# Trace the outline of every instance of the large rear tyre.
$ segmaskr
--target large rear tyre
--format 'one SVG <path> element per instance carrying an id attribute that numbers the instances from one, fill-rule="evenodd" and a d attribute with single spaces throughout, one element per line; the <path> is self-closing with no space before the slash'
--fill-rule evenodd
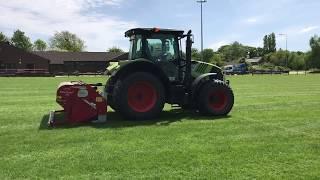
<path id="1" fill-rule="evenodd" d="M 115 86 L 113 93 L 113 101 L 116 105 L 116 110 L 127 119 L 134 120 L 151 119 L 157 117 L 162 110 L 164 106 L 165 101 L 165 97 L 164 88 L 160 80 L 151 74 L 144 72 L 137 72 L 130 75 L 122 80 L 118 80 Z"/>
<path id="2" fill-rule="evenodd" d="M 231 110 L 233 106 L 234 102 L 234 96 L 233 92 L 229 86 L 222 81 L 218 80 L 208 82 L 200 89 L 198 97 L 198 103 L 199 111 L 205 115 L 214 116 L 223 116 L 228 114 Z"/>

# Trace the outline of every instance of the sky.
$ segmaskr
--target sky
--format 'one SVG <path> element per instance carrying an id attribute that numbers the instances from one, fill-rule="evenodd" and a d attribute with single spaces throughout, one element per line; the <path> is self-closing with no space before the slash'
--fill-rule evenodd
<path id="1" fill-rule="evenodd" d="M 130 28 L 141 27 L 154 27 L 178 29 L 187 31 L 191 29 L 195 37 L 194 47 L 200 48 L 200 4 L 193 0 L 0 0 L 0 31 L 10 37 L 16 29 L 22 30 L 34 41 L 39 38 L 48 41 L 55 32 L 66 30 L 76 34 L 85 41 L 87 51 L 106 51 L 109 47 L 116 46 L 128 51 L 129 41 L 124 36 L 124 32 Z M 279 34 L 287 34 L 288 39 L 288 49 L 295 51 L 309 51 L 309 38 L 316 34 L 320 35 L 320 0 L 209 0 L 203 5 L 204 39 L 204 48 L 212 48 L 215 50 L 221 46 L 237 41 L 243 44 L 262 48 L 263 44 L 262 40 L 264 35 L 273 32 L 277 35 L 277 48 L 285 49 L 285 36 L 279 36 Z"/>

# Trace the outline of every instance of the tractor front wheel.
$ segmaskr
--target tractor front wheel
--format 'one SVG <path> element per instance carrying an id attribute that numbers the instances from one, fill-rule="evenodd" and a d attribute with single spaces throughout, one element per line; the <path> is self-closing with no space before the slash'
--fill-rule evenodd
<path id="1" fill-rule="evenodd" d="M 115 86 L 114 93 L 113 91 L 114 102 L 117 103 L 117 110 L 124 116 L 129 119 L 137 119 L 135 120 L 144 119 L 148 119 L 155 118 L 162 110 L 164 106 L 165 100 L 164 88 L 160 80 L 151 74 L 144 72 L 137 72 L 127 77 L 122 80 L 118 80 Z"/>
<path id="2" fill-rule="evenodd" d="M 227 115 L 231 110 L 233 106 L 234 102 L 234 96 L 232 91 L 230 87 L 222 81 L 218 80 L 214 80 L 214 81 L 207 82 L 200 90 L 198 97 L 198 105 L 200 112 L 206 115 L 210 115 L 219 116 Z"/>

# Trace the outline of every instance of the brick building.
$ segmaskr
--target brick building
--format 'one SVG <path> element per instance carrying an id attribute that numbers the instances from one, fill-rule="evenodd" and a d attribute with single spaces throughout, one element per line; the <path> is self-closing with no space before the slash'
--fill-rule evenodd
<path id="1" fill-rule="evenodd" d="M 53 74 L 51 75 L 60 74 L 89 73 L 100 73 L 104 72 L 110 61 L 114 61 L 123 60 L 127 59 L 129 53 L 120 53 L 98 52 L 68 52 L 46 51 L 40 51 L 28 52 L 21 49 L 17 48 L 12 45 L 8 43 L 0 43 L 0 74 L 22 74 Z"/>
<path id="2" fill-rule="evenodd" d="M 48 59 L 44 58 L 32 53 L 24 51 L 24 50 L 17 48 L 13 46 L 8 43 L 0 43 L 0 74 L 21 74 L 28 73 L 28 71 L 31 73 L 48 73 L 49 71 L 49 66 L 50 62 Z"/>

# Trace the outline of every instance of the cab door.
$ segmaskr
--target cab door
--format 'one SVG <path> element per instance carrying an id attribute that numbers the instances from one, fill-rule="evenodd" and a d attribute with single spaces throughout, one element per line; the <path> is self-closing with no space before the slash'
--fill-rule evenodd
<path id="1" fill-rule="evenodd" d="M 179 56 L 178 48 L 175 37 L 172 35 L 167 35 L 155 34 L 150 37 L 146 38 L 146 42 L 147 46 L 146 53 L 149 59 L 156 63 L 164 72 L 171 82 L 179 81 L 179 69 L 177 63 Z"/>

